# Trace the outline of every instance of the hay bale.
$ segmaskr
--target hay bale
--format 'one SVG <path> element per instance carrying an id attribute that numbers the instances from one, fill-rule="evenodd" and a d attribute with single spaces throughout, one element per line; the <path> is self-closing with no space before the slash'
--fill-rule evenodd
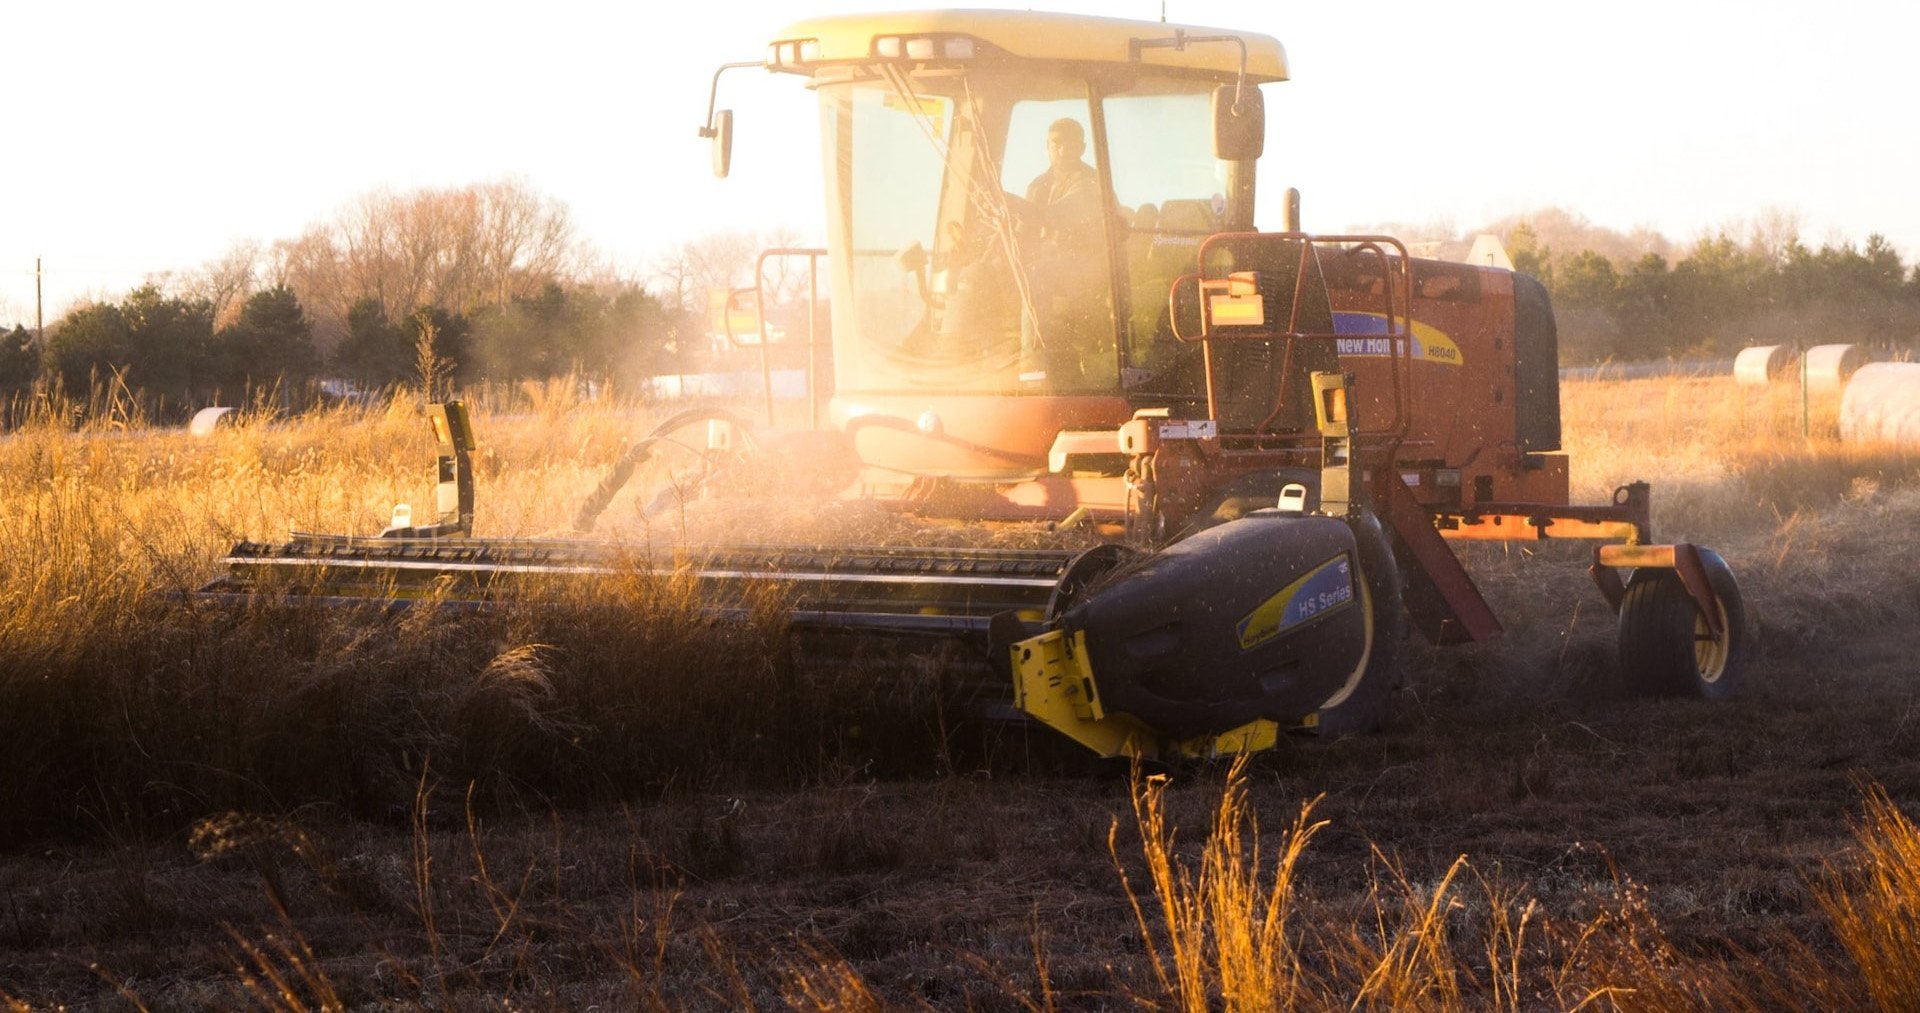
<path id="1" fill-rule="evenodd" d="M 1786 375 L 1795 360 L 1791 346 L 1777 344 L 1744 348 L 1737 355 L 1734 364 L 1734 376 L 1737 386 L 1763 386 Z"/>
<path id="2" fill-rule="evenodd" d="M 1860 367 L 1848 381 L 1841 403 L 1839 425 L 1842 439 L 1851 442 L 1883 441 L 1920 446 L 1920 363 L 1872 363 Z"/>
<path id="3" fill-rule="evenodd" d="M 1869 362 L 1867 352 L 1856 344 L 1825 344 L 1812 347 L 1805 354 L 1806 383 L 1809 396 L 1839 396 L 1854 373 Z"/>
<path id="4" fill-rule="evenodd" d="M 237 419 L 231 406 L 216 406 L 201 409 L 191 419 L 188 429 L 190 435 L 197 437 L 209 436 L 219 427 L 223 425 L 231 426 Z"/>

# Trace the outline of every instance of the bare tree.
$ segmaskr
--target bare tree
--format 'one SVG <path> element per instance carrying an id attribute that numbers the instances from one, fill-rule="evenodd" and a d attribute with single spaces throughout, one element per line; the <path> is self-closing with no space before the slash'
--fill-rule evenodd
<path id="1" fill-rule="evenodd" d="M 661 261 L 654 272 L 662 287 L 664 297 L 683 309 L 704 311 L 709 289 L 738 287 L 749 283 L 755 259 L 763 244 L 759 234 L 742 231 L 709 233 L 680 244 Z"/>
<path id="2" fill-rule="evenodd" d="M 313 322 L 316 345 L 329 350 L 345 332 L 348 313 L 360 294 L 347 280 L 343 256 L 326 227 L 315 226 L 295 239 L 277 242 L 272 250 L 273 272 L 280 282 L 293 290 Z"/>
<path id="3" fill-rule="evenodd" d="M 1766 263 L 1777 267 L 1786 263 L 1790 247 L 1799 241 L 1803 219 L 1798 212 L 1777 206 L 1764 209 L 1741 229 L 1727 229 L 1729 235 L 1744 234 L 1746 251 L 1762 259 Z"/>
<path id="4" fill-rule="evenodd" d="M 371 296 L 396 318 L 429 303 L 459 313 L 533 294 L 550 281 L 566 274 L 577 258 L 573 227 L 566 208 L 518 181 L 508 180 L 451 189 L 426 189 L 404 193 L 382 191 L 368 194 L 341 211 L 331 222 L 314 226 L 297 239 L 276 245 L 276 270 L 310 310 L 320 335 L 335 336 L 353 302 Z"/>
<path id="5" fill-rule="evenodd" d="M 791 228 L 781 227 L 759 232 L 740 231 L 711 233 L 682 243 L 655 264 L 652 276 L 665 300 L 681 309 L 705 313 L 709 290 L 752 286 L 755 263 L 763 250 L 801 247 L 800 235 Z M 804 297 L 807 281 L 806 264 L 798 258 L 774 258 L 767 262 L 762 282 L 771 303 L 779 304 Z"/>
<path id="6" fill-rule="evenodd" d="M 182 296 L 207 300 L 213 307 L 216 328 L 224 328 L 234 321 L 248 298 L 258 291 L 271 286 L 262 284 L 262 267 L 266 260 L 266 249 L 255 240 L 243 240 L 236 243 L 225 253 L 193 270 L 174 277 L 167 288 Z"/>
<path id="7" fill-rule="evenodd" d="M 1651 252 L 1670 258 L 1674 251 L 1671 243 L 1657 232 L 1643 226 L 1623 232 L 1594 224 L 1582 214 L 1557 207 L 1550 207 L 1500 219 L 1483 230 L 1508 238 L 1523 223 L 1533 235 L 1538 246 L 1552 251 L 1559 256 L 1571 256 L 1585 250 L 1595 251 L 1618 265 L 1628 264 Z"/>

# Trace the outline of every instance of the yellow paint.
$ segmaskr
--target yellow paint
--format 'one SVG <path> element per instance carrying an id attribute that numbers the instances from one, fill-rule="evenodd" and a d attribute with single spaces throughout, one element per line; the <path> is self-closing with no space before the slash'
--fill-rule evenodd
<path id="1" fill-rule="evenodd" d="M 1346 558 L 1344 554 L 1328 561 L 1302 575 L 1258 606 L 1237 624 L 1239 644 L 1243 650 L 1250 650 L 1278 636 L 1283 630 L 1283 621 L 1288 608 L 1303 586 L 1329 568 L 1345 562 Z M 1317 616 L 1332 609 L 1326 609 L 1312 613 Z"/>
<path id="2" fill-rule="evenodd" d="M 1130 715 L 1108 712 L 1101 702 L 1088 657 L 1084 631 L 1075 631 L 1071 636 L 1055 629 L 1011 646 L 1016 708 L 1103 756 L 1209 758 L 1270 749 L 1278 742 L 1280 726 L 1264 718 L 1216 735 L 1205 735 L 1183 740 L 1163 740 Z"/>
<path id="3" fill-rule="evenodd" d="M 1210 759 L 1266 750 L 1276 745 L 1281 727 L 1274 721 L 1258 719 L 1245 725 L 1214 736 L 1202 736 L 1172 744 L 1169 752 L 1189 758 Z"/>
<path id="4" fill-rule="evenodd" d="M 946 133 L 944 120 L 948 103 L 946 99 L 938 97 L 927 97 L 910 99 L 904 96 L 890 93 L 883 96 L 883 105 L 888 109 L 916 114 L 926 121 L 932 134 L 937 137 L 944 137 Z"/>
<path id="5" fill-rule="evenodd" d="M 1214 326 L 1258 326 L 1265 322 L 1263 299 L 1259 294 L 1247 296 L 1215 295 L 1209 299 L 1211 321 Z"/>
<path id="6" fill-rule="evenodd" d="M 708 289 L 710 328 L 715 337 L 725 337 L 731 334 L 732 339 L 743 343 L 758 344 L 760 336 L 760 321 L 756 299 L 743 298 L 735 300 L 731 289 L 715 287 Z"/>
<path id="7" fill-rule="evenodd" d="M 1428 361 L 1457 366 L 1465 363 L 1459 346 L 1444 332 L 1419 320 L 1413 320 L 1410 328 L 1415 344 L 1412 358 L 1417 361 Z M 1386 334 L 1351 334 L 1340 338 L 1341 356 L 1388 356 Z M 1380 342 L 1380 350 L 1376 351 L 1369 345 L 1362 351 L 1345 351 L 1348 342 Z M 1385 322 L 1385 315 L 1380 313 L 1342 311 L 1342 315 L 1363 316 Z"/>
<path id="8" fill-rule="evenodd" d="M 1102 707 L 1087 659 L 1084 631 L 1075 631 L 1071 637 L 1056 629 L 1011 646 L 1015 685 L 1015 704 L 1019 709 L 1103 756 L 1153 756 L 1154 737 L 1134 719 L 1123 715 L 1109 715 Z"/>
<path id="9" fill-rule="evenodd" d="M 933 10 L 927 11 L 821 17 L 798 22 L 777 33 L 772 42 L 816 40 L 820 48 L 820 63 L 871 59 L 875 37 L 935 34 L 966 35 L 1021 58 L 1145 65 L 1224 75 L 1235 75 L 1240 67 L 1240 47 L 1222 43 L 1195 43 L 1178 52 L 1170 47 L 1143 49 L 1135 61 L 1129 45 L 1134 40 L 1172 39 L 1178 30 L 1190 36 L 1234 35 L 1246 42 L 1248 78 L 1255 83 L 1287 80 L 1289 73 L 1285 49 L 1275 38 L 1257 33 L 1152 22 L 1027 11 Z M 811 67 L 802 67 L 790 69 L 809 74 Z"/>

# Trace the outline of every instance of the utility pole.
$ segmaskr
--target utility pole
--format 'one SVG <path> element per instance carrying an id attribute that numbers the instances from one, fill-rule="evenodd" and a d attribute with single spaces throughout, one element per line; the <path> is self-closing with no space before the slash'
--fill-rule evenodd
<path id="1" fill-rule="evenodd" d="M 36 257 L 35 277 L 36 281 L 36 314 L 35 345 L 38 349 L 43 346 L 43 322 L 42 279 L 42 262 L 40 257 Z"/>

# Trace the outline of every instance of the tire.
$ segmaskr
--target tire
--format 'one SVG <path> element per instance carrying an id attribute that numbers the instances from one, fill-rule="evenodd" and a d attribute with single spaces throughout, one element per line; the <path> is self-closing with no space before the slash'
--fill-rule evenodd
<path id="1" fill-rule="evenodd" d="M 1623 682 L 1635 694 L 1717 700 L 1734 697 L 1742 687 L 1750 645 L 1740 590 L 1731 569 L 1717 553 L 1700 548 L 1699 556 L 1722 613 L 1723 636 L 1717 640 L 1710 637 L 1706 620 L 1675 570 L 1644 568 L 1635 571 L 1629 581 L 1619 611 L 1618 643 Z"/>
<path id="2" fill-rule="evenodd" d="M 1400 577 L 1389 542 L 1377 517 L 1369 510 L 1352 522 L 1359 559 L 1361 606 L 1368 611 L 1369 646 L 1343 686 L 1317 710 L 1317 723 L 1304 729 L 1309 734 L 1328 739 L 1378 731 L 1386 717 L 1392 692 L 1399 687 L 1402 677 L 1399 653 L 1404 631 L 1404 614 Z"/>

